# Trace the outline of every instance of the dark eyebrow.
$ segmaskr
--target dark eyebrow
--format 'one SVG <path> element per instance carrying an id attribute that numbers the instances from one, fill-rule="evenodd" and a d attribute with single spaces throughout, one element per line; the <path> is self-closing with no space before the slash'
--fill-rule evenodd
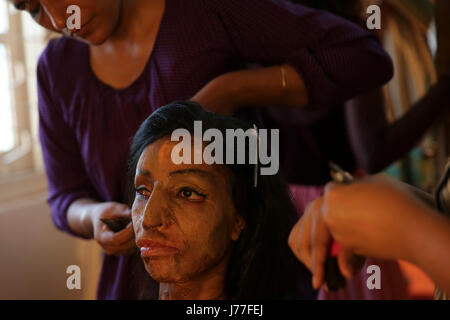
<path id="1" fill-rule="evenodd" d="M 203 170 L 199 169 L 195 169 L 191 168 L 192 169 L 184 169 L 170 172 L 169 175 L 170 176 L 184 174 L 198 174 L 206 176 L 209 178 L 213 177 L 213 176 L 210 172 Z"/>
<path id="2" fill-rule="evenodd" d="M 147 177 L 151 177 L 151 175 L 150 171 L 147 170 L 143 168 L 138 168 L 138 173 L 136 174 L 141 175 L 143 175 Z"/>

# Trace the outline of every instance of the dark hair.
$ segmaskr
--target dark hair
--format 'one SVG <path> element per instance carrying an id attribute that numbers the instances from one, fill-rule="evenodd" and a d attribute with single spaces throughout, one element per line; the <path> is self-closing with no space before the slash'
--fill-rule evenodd
<path id="1" fill-rule="evenodd" d="M 306 269 L 295 257 L 288 246 L 287 241 L 289 233 L 298 217 L 290 198 L 287 186 L 282 180 L 280 175 L 259 175 L 257 188 L 253 184 L 254 165 L 246 164 L 227 165 L 232 171 L 232 198 L 236 209 L 246 222 L 246 226 L 239 238 L 235 243 L 228 267 L 226 278 L 226 293 L 229 299 L 295 299 L 305 297 L 301 291 L 301 276 L 309 273 Z M 213 113 L 205 110 L 198 103 L 178 101 L 160 108 L 144 121 L 137 132 L 132 143 L 129 158 L 129 181 L 131 186 L 134 180 L 137 163 L 142 153 L 147 146 L 164 137 L 170 136 L 175 129 L 183 128 L 193 134 L 194 121 L 202 121 L 202 131 L 212 128 L 219 130 L 225 135 L 225 129 L 241 129 L 246 130 L 253 127 L 238 119 Z M 134 188 L 130 187 L 130 205 L 134 199 Z"/>

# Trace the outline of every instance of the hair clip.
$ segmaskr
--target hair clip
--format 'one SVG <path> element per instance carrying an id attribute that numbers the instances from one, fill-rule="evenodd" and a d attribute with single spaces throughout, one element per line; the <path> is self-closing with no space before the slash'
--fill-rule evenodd
<path id="1" fill-rule="evenodd" d="M 258 174 L 259 156 L 258 158 L 259 152 L 259 134 L 258 127 L 254 124 L 253 124 L 256 134 L 256 149 L 255 156 L 254 175 L 254 188 L 257 188 L 258 178 Z"/>

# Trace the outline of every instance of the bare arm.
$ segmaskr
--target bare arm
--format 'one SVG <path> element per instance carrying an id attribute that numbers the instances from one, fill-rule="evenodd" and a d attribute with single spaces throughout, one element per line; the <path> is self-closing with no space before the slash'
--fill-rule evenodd
<path id="1" fill-rule="evenodd" d="M 256 63 L 264 67 L 260 69 L 235 71 L 218 77 L 204 87 L 193 99 L 215 111 L 231 114 L 233 110 L 229 110 L 226 106 L 231 104 L 233 108 L 252 106 L 288 106 L 324 109 L 340 105 L 349 98 L 387 82 L 393 73 L 391 60 L 376 39 L 374 35 L 343 19 L 324 12 L 282 1 L 256 0 L 243 1 L 235 0 L 228 1 L 210 0 L 205 2 L 205 6 L 211 10 L 211 14 L 216 15 L 221 24 L 224 37 L 230 41 L 230 51 L 241 63 Z M 279 65 L 284 65 L 286 69 L 287 88 L 283 88 Z M 229 103 L 219 103 L 224 100 Z"/>
<path id="2" fill-rule="evenodd" d="M 443 76 L 437 84 L 431 88 L 425 96 L 412 106 L 410 110 L 393 124 L 388 122 L 385 115 L 383 95 L 380 89 L 370 91 L 348 102 L 346 106 L 346 116 L 349 139 L 359 166 L 369 173 L 377 173 L 406 154 L 417 144 L 429 128 L 437 121 L 444 118 L 444 114 L 449 114 L 450 96 L 450 72 Z"/>
<path id="3" fill-rule="evenodd" d="M 260 106 L 260 107 L 276 105 L 282 107 L 305 107 L 308 103 L 308 96 L 304 82 L 302 78 L 292 66 L 288 65 L 283 65 L 283 69 L 279 66 L 274 66 L 256 69 L 235 71 L 225 74 L 214 79 L 195 95 L 192 99 L 200 103 L 209 109 L 214 111 L 228 114 L 232 114 L 237 108 L 249 106 Z"/>
<path id="4" fill-rule="evenodd" d="M 238 106 L 254 105 L 265 106 L 277 105 L 291 107 L 305 107 L 308 103 L 308 96 L 304 81 L 294 68 L 289 65 L 283 65 L 285 73 L 284 76 L 281 67 L 275 66 L 258 69 L 237 71 L 228 75 L 228 83 L 233 84 Z"/>

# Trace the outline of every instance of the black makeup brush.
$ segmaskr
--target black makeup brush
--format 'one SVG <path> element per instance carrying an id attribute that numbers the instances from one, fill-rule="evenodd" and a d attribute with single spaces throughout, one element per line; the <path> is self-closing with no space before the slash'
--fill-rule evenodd
<path id="1" fill-rule="evenodd" d="M 120 218 L 115 218 L 111 219 L 101 218 L 100 220 L 112 231 L 116 233 L 122 230 L 128 225 L 131 220 L 131 219 L 123 217 L 118 217 Z"/>

